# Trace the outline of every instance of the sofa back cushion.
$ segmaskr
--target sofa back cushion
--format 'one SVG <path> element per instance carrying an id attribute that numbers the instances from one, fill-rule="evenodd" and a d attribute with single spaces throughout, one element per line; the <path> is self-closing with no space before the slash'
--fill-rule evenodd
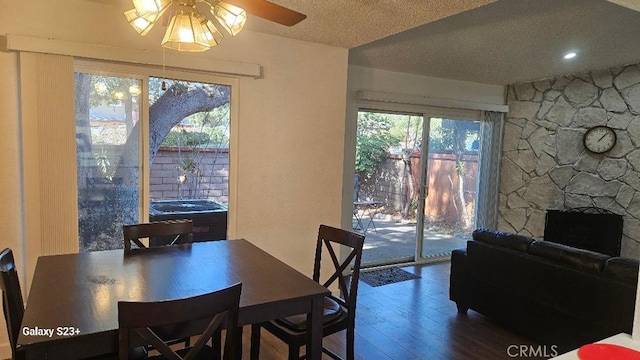
<path id="1" fill-rule="evenodd" d="M 529 237 L 503 232 L 487 229 L 475 229 L 473 233 L 473 239 L 479 241 L 506 248 L 522 252 L 527 252 L 530 244 L 535 240 Z"/>
<path id="2" fill-rule="evenodd" d="M 552 260 L 583 270 L 595 272 L 600 272 L 604 269 L 606 262 L 611 256 L 586 250 L 575 248 L 561 244 L 545 241 L 536 241 L 532 242 L 528 250 L 529 254 Z"/>
<path id="3" fill-rule="evenodd" d="M 637 284 L 640 261 L 636 259 L 616 257 L 612 257 L 607 260 L 604 268 L 603 273 L 605 276 L 619 280 L 628 283 L 633 284 Z"/>

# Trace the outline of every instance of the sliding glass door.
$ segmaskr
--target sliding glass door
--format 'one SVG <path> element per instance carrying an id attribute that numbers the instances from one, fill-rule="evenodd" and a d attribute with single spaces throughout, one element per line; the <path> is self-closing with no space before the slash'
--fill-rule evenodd
<path id="1" fill-rule="evenodd" d="M 405 262 L 414 260 L 416 248 L 416 233 L 420 162 L 423 137 L 423 117 L 419 114 L 388 113 L 375 111 L 360 111 L 358 114 L 354 187 L 354 204 L 353 229 L 365 234 L 366 238 L 363 262 L 371 265 L 390 262 Z"/>
<path id="2" fill-rule="evenodd" d="M 430 116 L 426 113 L 409 113 L 362 110 L 358 114 L 356 154 L 356 172 L 354 180 L 354 204 L 353 229 L 365 233 L 367 240 L 365 246 L 363 263 L 368 266 L 402 262 L 425 261 L 449 256 L 452 249 L 463 247 L 474 226 L 477 201 L 476 191 L 479 167 L 481 136 L 479 119 L 459 119 Z"/>
<path id="3" fill-rule="evenodd" d="M 143 69 L 131 68 L 110 70 L 83 66 L 75 73 L 77 179 L 78 212 L 79 251 L 105 250 L 123 247 L 122 224 L 188 218 L 194 222 L 194 240 L 223 239 L 227 237 L 228 217 L 231 122 L 231 86 L 227 80 L 218 82 L 218 78 L 173 72 L 174 78 L 152 76 L 153 72 L 143 74 Z M 124 73 L 140 73 L 139 77 L 117 75 Z"/>
<path id="4" fill-rule="evenodd" d="M 480 122 L 476 121 L 430 117 L 427 121 L 425 136 L 425 155 L 421 159 L 421 168 L 420 191 L 418 195 L 418 222 L 417 257 L 423 259 L 449 256 L 453 249 L 464 247 L 474 227 L 477 198 L 478 163 L 480 148 Z"/>
<path id="5" fill-rule="evenodd" d="M 134 129 L 139 128 L 142 80 L 128 77 L 109 76 L 80 72 L 75 73 L 76 102 L 76 130 L 79 231 L 80 240 L 79 247 L 80 251 L 87 251 L 111 249 L 122 247 L 122 224 L 138 222 L 139 217 L 141 180 L 140 136 L 135 136 Z"/>

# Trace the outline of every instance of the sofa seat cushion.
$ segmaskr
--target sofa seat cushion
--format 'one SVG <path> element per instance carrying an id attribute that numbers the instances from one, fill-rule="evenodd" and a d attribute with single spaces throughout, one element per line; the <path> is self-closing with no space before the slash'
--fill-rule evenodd
<path id="1" fill-rule="evenodd" d="M 526 253 L 530 245 L 534 240 L 530 237 L 492 230 L 488 229 L 476 229 L 473 233 L 473 239 L 479 241 L 506 248 Z"/>
<path id="2" fill-rule="evenodd" d="M 600 272 L 604 269 L 606 261 L 610 258 L 610 256 L 592 251 L 575 248 L 561 244 L 545 241 L 539 241 L 535 240 L 530 246 L 528 250 L 529 254 L 552 260 L 583 270 L 595 272 Z"/>
<path id="3" fill-rule="evenodd" d="M 612 257 L 607 260 L 604 268 L 603 272 L 606 276 L 620 280 L 629 283 L 633 284 L 637 284 L 638 278 L 638 272 L 640 261 L 636 259 L 616 257 Z"/>

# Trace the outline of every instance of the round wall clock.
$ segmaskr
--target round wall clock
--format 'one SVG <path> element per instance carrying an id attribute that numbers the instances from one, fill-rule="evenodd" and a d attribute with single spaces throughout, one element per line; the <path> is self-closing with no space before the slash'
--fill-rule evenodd
<path id="1" fill-rule="evenodd" d="M 616 133 L 612 128 L 605 126 L 596 126 L 586 130 L 588 131 L 584 134 L 583 141 L 585 147 L 588 151 L 599 154 L 604 153 L 612 149 L 616 143 L 617 139 Z"/>

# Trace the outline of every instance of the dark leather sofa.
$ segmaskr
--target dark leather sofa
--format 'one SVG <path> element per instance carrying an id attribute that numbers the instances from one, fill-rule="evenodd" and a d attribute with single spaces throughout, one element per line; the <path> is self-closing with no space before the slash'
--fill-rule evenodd
<path id="1" fill-rule="evenodd" d="M 476 229 L 466 247 L 452 252 L 450 282 L 450 299 L 456 302 L 459 312 L 465 313 L 470 308 L 542 345 L 555 345 L 561 353 L 621 332 L 631 333 L 634 313 L 639 260 L 615 257 L 550 242 L 537 240 L 524 236 L 484 229 Z"/>

